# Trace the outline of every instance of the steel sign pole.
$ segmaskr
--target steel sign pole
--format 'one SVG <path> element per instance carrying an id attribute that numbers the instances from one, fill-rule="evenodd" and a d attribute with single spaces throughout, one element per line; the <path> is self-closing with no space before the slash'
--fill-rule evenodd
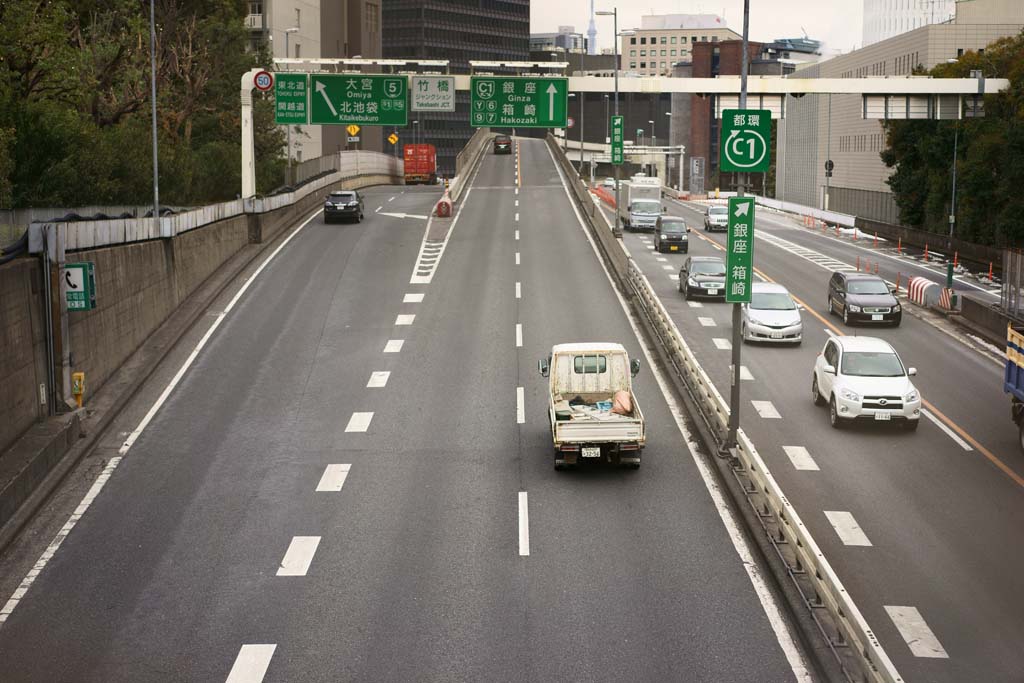
<path id="1" fill-rule="evenodd" d="M 618 87 L 619 65 L 619 37 L 617 27 L 617 6 L 613 10 L 613 27 L 614 59 L 614 115 L 619 116 L 619 94 Z M 615 204 L 616 210 L 615 225 L 613 229 L 613 234 L 618 233 L 619 224 L 620 188 L 621 164 L 614 164 L 615 172 Z"/>
<path id="2" fill-rule="evenodd" d="M 742 317 L 742 303 L 733 303 L 732 318 L 732 342 L 730 411 L 727 435 L 722 450 L 730 449 L 736 447 L 740 416 L 741 394 L 741 357 L 742 339 L 741 335 Z M 739 102 L 739 110 L 745 110 L 747 105 L 747 94 L 749 27 L 749 10 L 750 0 L 744 0 L 741 67 L 741 88 Z M 740 173 L 736 196 L 743 197 L 745 189 L 745 173 Z"/>

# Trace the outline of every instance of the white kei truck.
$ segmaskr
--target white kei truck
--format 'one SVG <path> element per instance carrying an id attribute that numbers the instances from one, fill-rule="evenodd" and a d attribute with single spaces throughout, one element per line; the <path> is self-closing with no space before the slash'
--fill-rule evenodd
<path id="1" fill-rule="evenodd" d="M 554 452 L 554 469 L 561 470 L 587 461 L 604 462 L 635 469 L 640 467 L 642 451 L 645 445 L 645 421 L 632 389 L 632 379 L 640 370 L 639 359 L 630 360 L 624 347 L 616 343 L 568 343 L 554 346 L 549 357 L 538 362 L 539 373 L 548 379 L 549 416 Z"/>
<path id="2" fill-rule="evenodd" d="M 628 183 L 624 184 L 625 194 L 625 202 L 617 209 L 623 228 L 628 231 L 655 230 L 658 218 L 665 212 L 661 197 L 661 180 L 657 178 L 638 175 L 632 177 Z"/>

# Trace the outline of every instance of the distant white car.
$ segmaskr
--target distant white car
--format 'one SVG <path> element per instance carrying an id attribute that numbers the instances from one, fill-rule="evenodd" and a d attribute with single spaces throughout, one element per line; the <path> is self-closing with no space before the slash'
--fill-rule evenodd
<path id="1" fill-rule="evenodd" d="M 906 368 L 897 353 L 889 343 L 881 339 L 870 337 L 836 336 L 828 340 L 815 362 L 812 380 L 812 399 L 816 405 L 828 404 L 831 426 L 838 429 L 851 420 L 900 421 L 907 430 L 916 430 L 920 422 L 922 401 L 920 393 L 909 378 L 917 374 L 916 368 Z"/>
<path id="2" fill-rule="evenodd" d="M 719 230 L 726 231 L 728 228 L 728 208 L 724 205 L 709 205 L 706 210 L 704 218 L 704 231 L 710 231 Z"/>
<path id="3" fill-rule="evenodd" d="M 608 189 L 615 190 L 615 179 L 611 177 L 607 177 L 600 182 L 601 186 Z"/>
<path id="4" fill-rule="evenodd" d="M 755 282 L 752 287 L 751 302 L 742 306 L 742 337 L 744 342 L 767 342 L 800 344 L 802 340 L 802 323 L 800 310 L 785 287 L 781 285 L 767 282 Z"/>

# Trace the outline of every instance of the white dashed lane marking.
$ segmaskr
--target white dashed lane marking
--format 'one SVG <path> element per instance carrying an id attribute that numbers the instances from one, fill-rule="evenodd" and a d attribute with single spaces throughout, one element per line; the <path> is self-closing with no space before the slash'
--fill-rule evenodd
<path id="1" fill-rule="evenodd" d="M 372 420 L 374 413 L 372 412 L 354 412 L 351 417 L 345 429 L 346 432 L 366 432 Z"/>
<path id="2" fill-rule="evenodd" d="M 388 199 L 388 202 L 391 202 L 396 198 L 393 196 Z"/>
<path id="3" fill-rule="evenodd" d="M 232 668 L 227 677 L 226 683 L 260 683 L 264 678 L 276 648 L 276 644 L 246 644 L 241 647 Z"/>
<path id="4" fill-rule="evenodd" d="M 520 252 L 515 252 L 515 264 L 517 265 L 521 265 L 521 257 Z"/>
<path id="5" fill-rule="evenodd" d="M 521 283 L 516 281 L 515 286 L 515 298 L 517 299 L 521 299 Z"/>
<path id="6" fill-rule="evenodd" d="M 382 209 L 383 207 L 381 206 L 379 206 L 375 209 L 375 213 L 379 213 Z"/>
<path id="7" fill-rule="evenodd" d="M 516 222 L 520 221 L 519 220 L 519 214 L 520 213 L 516 212 L 514 217 Z"/>
<path id="8" fill-rule="evenodd" d="M 387 342 L 384 348 L 383 353 L 399 353 L 403 346 L 405 340 L 399 339 L 392 339 Z"/>
<path id="9" fill-rule="evenodd" d="M 405 326 L 412 325 L 415 318 L 415 314 L 401 314 L 396 317 L 395 324 L 397 326 Z"/>
<path id="10" fill-rule="evenodd" d="M 519 543 L 519 556 L 529 556 L 530 552 L 529 541 L 529 526 L 528 505 L 527 492 L 521 490 L 518 495 Z"/>
<path id="11" fill-rule="evenodd" d="M 713 342 L 717 349 L 722 350 L 728 350 L 732 349 L 732 345 L 729 339 L 722 338 L 713 338 Z"/>
<path id="12" fill-rule="evenodd" d="M 316 488 L 316 492 L 337 492 L 341 491 L 350 470 L 351 464 L 328 464 Z"/>
<path id="13" fill-rule="evenodd" d="M 296 536 L 292 540 L 277 572 L 277 576 L 305 576 L 308 570 L 321 539 L 321 536 Z"/>
<path id="14" fill-rule="evenodd" d="M 819 467 L 810 454 L 806 447 L 798 446 L 783 446 L 784 451 L 792 463 L 795 469 L 807 471 L 820 471 Z"/>
<path id="15" fill-rule="evenodd" d="M 660 262 L 661 263 L 665 263 L 669 260 L 667 258 L 663 257 L 656 257 L 656 261 Z"/>
<path id="16" fill-rule="evenodd" d="M 741 365 L 740 370 L 740 375 L 741 381 L 754 381 L 754 378 L 747 366 Z"/>
<path id="17" fill-rule="evenodd" d="M 701 302 L 693 301 L 687 301 L 688 306 L 691 308 L 701 308 L 705 305 Z"/>
<path id="18" fill-rule="evenodd" d="M 929 658 L 948 658 L 948 655 L 917 609 L 911 606 L 885 606 L 885 609 L 913 654 L 918 657 Z"/>
<path id="19" fill-rule="evenodd" d="M 771 401 L 753 400 L 751 402 L 755 410 L 759 415 L 761 417 L 767 419 L 781 419 L 781 416 Z"/>
<path id="20" fill-rule="evenodd" d="M 674 271 L 675 267 L 672 265 L 664 264 L 666 265 L 662 265 L 662 269 L 668 271 Z"/>
<path id="21" fill-rule="evenodd" d="M 698 320 L 701 325 L 705 327 L 717 327 L 716 323 L 714 319 L 709 317 L 698 317 Z"/>
<path id="22" fill-rule="evenodd" d="M 515 333 L 515 337 L 516 347 L 522 347 L 523 343 L 523 339 L 522 324 L 516 324 Z"/>
<path id="23" fill-rule="evenodd" d="M 406 293 L 403 299 L 403 303 L 419 303 L 423 301 L 424 297 L 424 293 Z"/>
<path id="24" fill-rule="evenodd" d="M 381 388 L 385 387 L 390 375 L 390 371 L 373 371 L 366 387 L 369 388 Z"/>
<path id="25" fill-rule="evenodd" d="M 523 387 L 517 387 L 516 392 L 516 418 L 518 424 L 524 424 L 525 420 L 524 391 Z"/>
<path id="26" fill-rule="evenodd" d="M 871 543 L 851 513 L 844 511 L 824 511 L 824 514 L 832 525 L 843 544 L 849 546 L 861 546 L 865 547 L 873 545 Z"/>
<path id="27" fill-rule="evenodd" d="M 517 242 L 520 238 L 520 235 L 519 230 L 515 230 L 515 239 Z"/>

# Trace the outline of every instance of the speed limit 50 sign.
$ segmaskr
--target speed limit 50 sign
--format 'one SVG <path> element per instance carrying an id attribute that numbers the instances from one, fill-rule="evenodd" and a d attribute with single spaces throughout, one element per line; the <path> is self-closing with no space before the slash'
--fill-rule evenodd
<path id="1" fill-rule="evenodd" d="M 771 114 L 769 110 L 723 110 L 720 144 L 720 170 L 724 172 L 768 172 L 770 163 Z"/>
<path id="2" fill-rule="evenodd" d="M 270 90 L 273 86 L 273 75 L 267 71 L 261 71 L 254 75 L 254 84 L 257 89 L 265 92 Z"/>

